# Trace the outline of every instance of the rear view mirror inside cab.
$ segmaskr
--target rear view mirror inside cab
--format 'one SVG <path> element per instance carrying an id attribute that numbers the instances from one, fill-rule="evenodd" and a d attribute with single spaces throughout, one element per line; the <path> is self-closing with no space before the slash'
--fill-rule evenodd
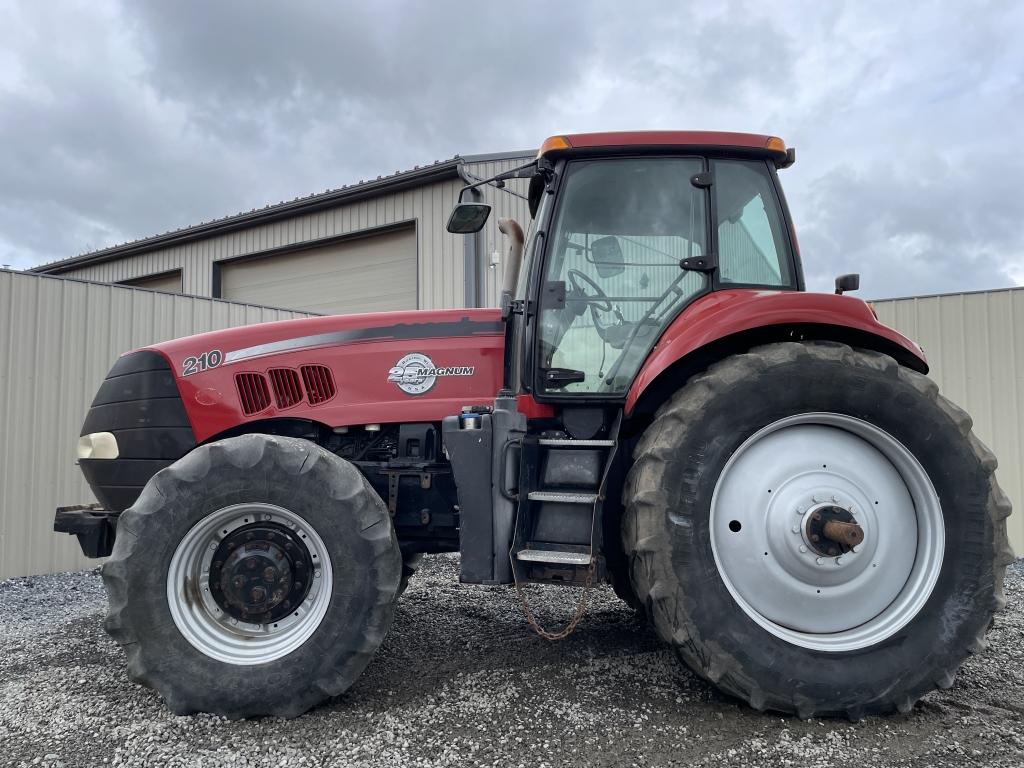
<path id="1" fill-rule="evenodd" d="M 591 255 L 598 274 L 601 278 L 608 278 L 621 274 L 625 268 L 623 255 L 617 237 L 613 236 L 607 236 L 596 240 L 591 245 Z"/>

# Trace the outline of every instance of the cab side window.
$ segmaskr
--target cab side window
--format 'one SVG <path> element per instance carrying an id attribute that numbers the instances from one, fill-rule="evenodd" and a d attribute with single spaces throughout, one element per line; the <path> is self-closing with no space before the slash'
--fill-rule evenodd
<path id="1" fill-rule="evenodd" d="M 785 229 L 779 203 L 767 167 L 761 162 L 718 160 L 713 162 L 718 244 L 719 282 L 775 287 L 792 285 L 791 264 L 785 237 Z"/>

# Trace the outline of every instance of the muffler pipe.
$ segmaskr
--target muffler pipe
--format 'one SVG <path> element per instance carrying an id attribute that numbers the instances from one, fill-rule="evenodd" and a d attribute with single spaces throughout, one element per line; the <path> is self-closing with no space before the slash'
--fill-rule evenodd
<path id="1" fill-rule="evenodd" d="M 524 234 L 520 225 L 513 218 L 500 218 L 497 223 L 499 231 L 510 239 L 509 246 L 505 263 L 500 299 L 500 306 L 503 319 L 507 319 L 516 290 L 518 277 L 522 262 L 524 247 Z"/>

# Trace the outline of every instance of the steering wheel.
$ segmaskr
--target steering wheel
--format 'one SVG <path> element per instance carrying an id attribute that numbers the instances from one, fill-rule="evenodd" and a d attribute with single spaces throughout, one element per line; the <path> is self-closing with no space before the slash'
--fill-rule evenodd
<path id="1" fill-rule="evenodd" d="M 600 309 L 601 311 L 610 312 L 612 309 L 612 304 L 610 299 L 596 282 L 586 274 L 576 269 L 569 269 L 566 274 L 574 290 L 582 294 L 592 308 Z M 593 294 L 589 294 L 583 287 L 588 286 L 593 289 Z"/>

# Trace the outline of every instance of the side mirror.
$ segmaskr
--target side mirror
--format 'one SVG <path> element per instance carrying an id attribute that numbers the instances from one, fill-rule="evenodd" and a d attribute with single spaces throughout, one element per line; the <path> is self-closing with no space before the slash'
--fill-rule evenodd
<path id="1" fill-rule="evenodd" d="M 625 270 L 624 259 L 617 237 L 613 236 L 607 236 L 596 240 L 591 245 L 591 251 L 596 271 L 601 278 L 613 277 L 620 274 Z"/>
<path id="2" fill-rule="evenodd" d="M 835 281 L 835 294 L 840 295 L 847 291 L 855 291 L 859 289 L 859 273 L 856 273 L 838 276 Z"/>
<path id="3" fill-rule="evenodd" d="M 487 204 L 474 202 L 460 202 L 453 209 L 446 226 L 448 232 L 456 234 L 468 234 L 475 233 L 481 230 L 489 217 L 491 206 Z"/>

